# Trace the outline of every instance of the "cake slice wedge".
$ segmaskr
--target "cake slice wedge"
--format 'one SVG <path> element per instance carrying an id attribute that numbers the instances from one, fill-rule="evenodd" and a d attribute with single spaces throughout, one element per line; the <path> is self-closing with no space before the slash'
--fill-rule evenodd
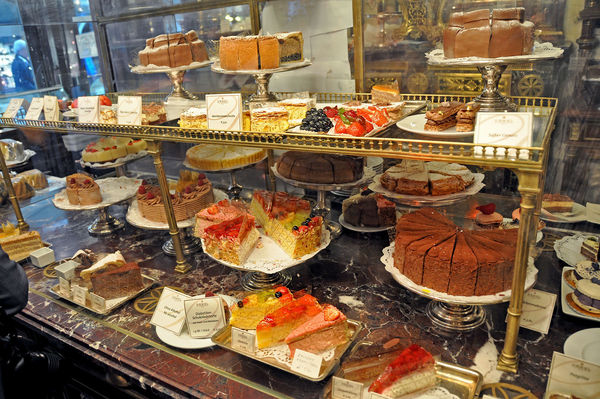
<path id="1" fill-rule="evenodd" d="M 432 355 L 424 349 L 418 345 L 414 344 L 403 351 L 389 364 L 378 378 L 369 387 L 368 391 L 378 393 L 386 396 L 390 398 L 396 398 L 434 386 L 436 382 L 435 361 Z"/>
<path id="2" fill-rule="evenodd" d="M 347 317 L 333 305 L 325 305 L 322 311 L 312 318 L 289 333 L 285 340 L 290 350 L 292 359 L 296 350 L 299 349 L 316 354 L 323 352 L 329 349 L 347 343 L 349 334 Z"/>
<path id="3" fill-rule="evenodd" d="M 203 238 L 206 252 L 213 257 L 219 259 L 238 265 L 243 264 L 246 260 L 254 248 L 260 236 L 254 225 L 254 217 L 248 214 L 244 214 L 233 219 L 229 220 L 207 227 L 204 231 Z"/>
<path id="4" fill-rule="evenodd" d="M 242 300 L 238 302 L 231 307 L 231 312 L 230 325 L 237 328 L 246 329 L 256 329 L 257 324 L 268 314 L 276 310 L 294 300 L 293 296 L 287 287 L 282 286 L 276 288 L 263 290 L 249 295 Z"/>

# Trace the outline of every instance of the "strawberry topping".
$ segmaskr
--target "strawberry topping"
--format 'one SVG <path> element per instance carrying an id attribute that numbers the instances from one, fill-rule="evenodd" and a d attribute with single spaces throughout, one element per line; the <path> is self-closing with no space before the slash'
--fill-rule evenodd
<path id="1" fill-rule="evenodd" d="M 486 215 L 490 215 L 494 213 L 496 208 L 495 204 L 494 203 L 490 203 L 488 204 L 479 206 L 479 207 L 475 208 L 480 211 L 484 214 Z"/>

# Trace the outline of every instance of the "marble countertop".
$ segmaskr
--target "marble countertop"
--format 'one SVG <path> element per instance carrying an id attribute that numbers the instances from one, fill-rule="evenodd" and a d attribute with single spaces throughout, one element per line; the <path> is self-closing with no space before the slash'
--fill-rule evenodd
<path id="1" fill-rule="evenodd" d="M 398 284 L 379 261 L 382 249 L 390 243 L 387 233 L 364 234 L 344 230 L 342 236 L 314 258 L 289 270 L 293 277 L 291 289 L 305 289 L 323 302 L 334 304 L 351 319 L 362 321 L 365 327 L 358 339 L 383 343 L 395 338 L 420 344 L 445 361 L 475 368 L 485 376 L 485 382 L 503 381 L 518 385 L 541 397 L 544 391 L 553 351 L 562 351 L 564 340 L 578 330 L 598 326 L 594 322 L 563 315 L 558 299 L 548 336 L 522 329 L 518 340 L 519 370 L 518 374 L 502 373 L 494 368 L 504 340 L 507 303 L 486 306 L 488 316 L 485 324 L 470 333 L 446 333 L 435 328 L 424 313 L 428 300 L 410 292 Z M 42 269 L 24 264 L 30 283 L 29 305 L 18 318 L 47 334 L 51 334 L 115 369 L 141 385 L 151 385 L 154 391 L 165 397 L 271 397 L 319 398 L 324 394 L 329 378 L 316 384 L 218 347 L 196 350 L 181 350 L 162 344 L 149 322 L 151 315 L 139 313 L 130 302 L 103 318 L 54 296 L 49 289 L 58 283 L 56 279 L 45 277 Z M 63 211 L 55 208 L 49 198 L 42 198 L 23 207 L 23 214 L 32 229 L 39 231 L 44 241 L 50 242 L 58 259 L 72 256 L 78 249 L 89 248 L 98 253 L 120 250 L 128 261 L 138 261 L 144 273 L 157 279 L 161 285 L 178 287 L 191 296 L 209 291 L 241 296 L 240 279 L 244 273 L 221 265 L 201 253 L 188 257 L 194 269 L 185 275 L 174 273 L 175 259 L 162 254 L 161 246 L 168 238 L 168 232 L 145 231 L 128 225 L 118 233 L 102 237 L 91 237 L 85 229 L 96 217 L 95 211 Z M 545 231 L 545 239 L 540 243 L 536 265 L 540 271 L 535 288 L 560 295 L 560 277 L 563 264 L 555 257 L 551 241 L 561 234 Z M 518 204 L 518 198 L 509 199 L 479 194 L 469 200 L 443 208 L 463 224 L 465 215 L 473 202 L 495 202 L 506 217 Z M 0 220 L 15 220 L 12 208 L 6 205 L 0 209 Z M 126 204 L 109 207 L 110 213 L 124 220 Z M 339 204 L 334 202 L 334 214 L 339 211 Z M 584 223 L 586 230 L 594 228 Z"/>

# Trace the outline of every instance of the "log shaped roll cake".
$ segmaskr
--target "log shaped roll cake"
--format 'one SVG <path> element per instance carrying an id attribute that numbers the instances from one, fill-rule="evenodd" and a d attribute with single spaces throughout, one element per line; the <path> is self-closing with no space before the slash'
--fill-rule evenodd
<path id="1" fill-rule="evenodd" d="M 178 191 L 171 195 L 171 201 L 176 220 L 179 221 L 186 220 L 191 218 L 202 209 L 214 202 L 214 198 L 212 185 L 205 175 L 200 173 L 188 171 L 183 171 L 180 175 L 180 183 L 184 176 L 190 175 L 194 178 Z M 138 189 L 137 196 L 137 200 L 140 213 L 145 218 L 152 221 L 162 223 L 167 223 L 166 213 L 160 190 L 160 187 L 143 182 Z"/>
<path id="2" fill-rule="evenodd" d="M 69 202 L 74 205 L 90 205 L 102 202 L 102 198 L 98 184 L 90 177 L 86 175 L 77 173 L 66 177 L 66 191 Z"/>
<path id="3" fill-rule="evenodd" d="M 289 256 L 296 259 L 313 252 L 320 246 L 323 224 L 323 220 L 321 216 L 310 217 L 311 210 L 309 202 L 284 192 L 278 192 L 274 193 L 262 190 L 254 191 L 250 209 L 252 214 L 257 218 L 257 222 L 262 226 L 266 234 L 272 238 Z"/>
<path id="4" fill-rule="evenodd" d="M 533 47 L 534 24 L 529 21 L 524 21 L 524 7 L 515 8 L 499 9 L 490 11 L 486 9 L 477 10 L 464 13 L 460 12 L 451 14 L 448 26 L 444 31 L 443 37 L 444 55 L 448 58 L 474 57 L 493 58 L 531 54 Z"/>
<path id="5" fill-rule="evenodd" d="M 146 46 L 139 54 L 140 65 L 146 66 L 150 64 L 158 66 L 176 67 L 188 65 L 194 62 L 201 62 L 209 60 L 206 47 L 203 41 L 199 39 L 197 34 L 194 30 L 184 33 L 162 34 L 146 40 Z"/>
<path id="6" fill-rule="evenodd" d="M 435 290 L 453 295 L 468 296 L 479 296 L 493 294 L 507 290 L 511 287 L 518 229 L 498 230 L 466 231 L 461 229 L 444 216 L 431 208 L 423 208 L 417 211 L 402 216 L 397 223 L 394 255 L 394 266 L 404 275 L 415 283 Z"/>
<path id="7" fill-rule="evenodd" d="M 277 163 L 277 171 L 284 177 L 304 182 L 324 184 L 354 182 L 363 178 L 363 158 L 359 157 L 345 156 L 326 154 L 316 154 L 298 151 L 288 151 L 281 156 Z"/>

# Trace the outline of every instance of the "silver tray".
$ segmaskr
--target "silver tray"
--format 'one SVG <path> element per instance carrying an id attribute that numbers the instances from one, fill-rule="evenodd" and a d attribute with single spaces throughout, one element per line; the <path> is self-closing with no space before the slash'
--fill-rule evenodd
<path id="1" fill-rule="evenodd" d="M 79 303 L 73 301 L 73 299 L 64 295 L 60 290 L 60 286 L 57 284 L 50 289 L 51 292 L 59 297 L 84 308 L 94 313 L 102 315 L 106 315 L 125 303 L 151 288 L 156 282 L 156 280 L 145 275 L 142 275 L 143 287 L 142 289 L 125 297 L 111 299 L 106 301 L 106 306 L 104 310 L 101 310 L 93 308 L 90 303 L 89 298 L 86 298 L 86 304 L 85 306 Z"/>
<path id="2" fill-rule="evenodd" d="M 342 356 L 354 342 L 363 327 L 361 322 L 348 319 L 348 326 L 351 332 L 351 336 L 348 342 L 335 348 L 335 354 L 332 360 L 327 361 L 323 361 L 319 374 L 316 378 L 309 377 L 293 370 L 289 367 L 277 361 L 273 358 L 259 358 L 250 353 L 231 347 L 231 326 L 228 325 L 216 333 L 212 337 L 212 341 L 223 348 L 230 350 L 260 362 L 309 380 L 314 381 L 321 381 L 329 375 L 339 363 Z"/>

